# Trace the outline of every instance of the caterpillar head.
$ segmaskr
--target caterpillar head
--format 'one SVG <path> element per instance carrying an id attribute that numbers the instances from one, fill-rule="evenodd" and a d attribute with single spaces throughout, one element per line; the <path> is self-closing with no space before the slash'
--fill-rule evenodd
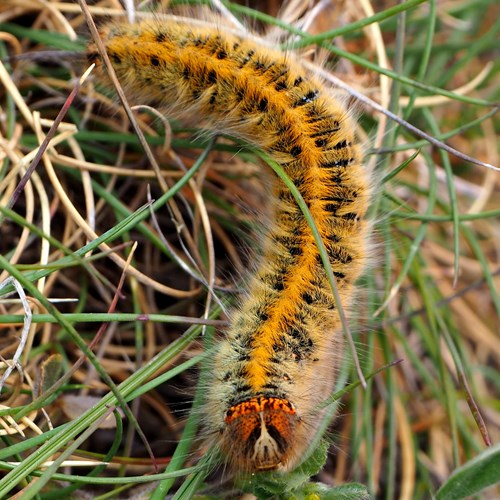
<path id="1" fill-rule="evenodd" d="M 286 468 L 291 457 L 297 428 L 301 423 L 293 404 L 285 399 L 270 397 L 258 396 L 239 403 L 229 408 L 225 414 L 225 425 L 222 431 L 221 447 L 227 457 L 227 461 L 230 466 L 244 471 L 253 472 Z"/>

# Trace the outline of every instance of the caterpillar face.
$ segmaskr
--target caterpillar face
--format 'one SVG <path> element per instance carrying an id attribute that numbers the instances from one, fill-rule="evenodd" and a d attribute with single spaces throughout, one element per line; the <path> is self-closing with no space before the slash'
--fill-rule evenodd
<path id="1" fill-rule="evenodd" d="M 222 449 L 227 454 L 229 463 L 233 465 L 237 464 L 237 468 L 244 471 L 252 471 L 275 470 L 287 464 L 295 436 L 296 428 L 301 423 L 293 405 L 287 400 L 260 396 L 248 400 L 231 407 L 226 411 L 224 421 L 225 425 L 221 432 Z"/>

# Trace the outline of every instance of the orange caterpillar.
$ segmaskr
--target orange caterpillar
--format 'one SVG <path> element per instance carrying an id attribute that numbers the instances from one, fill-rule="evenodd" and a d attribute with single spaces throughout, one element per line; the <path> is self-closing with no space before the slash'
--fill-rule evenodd
<path id="1" fill-rule="evenodd" d="M 135 24 L 110 24 L 100 34 L 124 91 L 137 102 L 153 104 L 177 118 L 203 119 L 209 129 L 232 134 L 265 151 L 281 164 L 304 198 L 326 246 L 343 304 L 349 305 L 355 283 L 365 263 L 368 225 L 364 218 L 369 201 L 368 175 L 362 165 L 359 147 L 355 143 L 354 124 L 348 112 L 323 82 L 308 71 L 292 56 L 261 46 L 256 42 L 215 28 L 200 27 L 177 21 L 146 21 Z M 293 197 L 280 180 L 273 190 L 271 225 L 264 240 L 260 264 L 249 280 L 248 294 L 232 317 L 231 325 L 215 359 L 212 382 L 207 395 L 205 426 L 214 446 L 219 447 L 229 465 L 239 471 L 290 470 L 299 463 L 323 417 L 317 406 L 331 393 L 344 350 L 339 316 L 312 233 Z M 89 61 L 96 62 L 100 58 L 94 45 L 88 49 Z"/>

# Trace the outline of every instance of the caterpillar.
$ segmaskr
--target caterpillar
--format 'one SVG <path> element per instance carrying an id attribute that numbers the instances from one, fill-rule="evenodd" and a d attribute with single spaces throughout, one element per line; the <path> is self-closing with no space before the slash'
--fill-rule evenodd
<path id="1" fill-rule="evenodd" d="M 149 20 L 136 23 L 113 23 L 103 27 L 100 34 L 114 69 L 127 95 L 140 102 L 158 107 L 171 117 L 203 119 L 210 131 L 228 133 L 266 152 L 281 165 L 304 199 L 325 244 L 343 305 L 348 306 L 352 300 L 355 283 L 364 266 L 369 225 L 365 217 L 370 198 L 369 176 L 362 163 L 360 147 L 356 142 L 354 121 L 349 110 L 324 82 L 309 71 L 293 55 L 270 49 L 247 37 L 224 31 L 220 28 L 199 26 L 176 20 Z M 313 234 L 295 200 L 282 181 L 276 180 L 270 202 L 272 214 L 270 226 L 263 240 L 260 261 L 248 280 L 248 292 L 232 315 L 230 326 L 217 352 L 205 408 L 205 424 L 209 443 L 221 451 L 227 464 L 238 471 L 291 470 L 300 462 L 323 417 L 317 406 L 332 392 L 344 350 L 338 309 L 331 291 Z M 92 42 L 87 51 L 89 61 L 99 63 L 101 56 Z M 100 71 L 100 79 L 107 82 L 106 72 Z"/>

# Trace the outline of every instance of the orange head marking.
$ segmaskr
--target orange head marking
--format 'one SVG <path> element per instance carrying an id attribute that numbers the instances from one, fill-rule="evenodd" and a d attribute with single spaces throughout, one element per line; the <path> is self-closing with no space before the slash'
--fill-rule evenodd
<path id="1" fill-rule="evenodd" d="M 284 399 L 260 396 L 252 398 L 229 408 L 225 415 L 225 426 L 223 433 L 222 446 L 227 455 L 228 463 L 248 472 L 268 470 L 273 470 L 285 465 L 289 458 L 295 435 L 295 428 L 299 421 L 295 408 L 292 403 Z"/>

